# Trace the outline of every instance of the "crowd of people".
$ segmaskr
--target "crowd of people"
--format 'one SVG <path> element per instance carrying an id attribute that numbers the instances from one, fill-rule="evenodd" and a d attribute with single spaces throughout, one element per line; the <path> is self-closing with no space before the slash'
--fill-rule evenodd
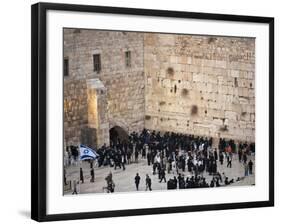
<path id="1" fill-rule="evenodd" d="M 167 182 L 167 189 L 176 189 L 206 187 L 218 187 L 222 185 L 228 185 L 236 181 L 242 180 L 241 178 L 236 180 L 225 177 L 224 173 L 219 173 L 217 167 L 219 162 L 222 166 L 226 161 L 226 168 L 231 168 L 232 164 L 233 154 L 238 154 L 239 162 L 243 164 L 245 171 L 245 176 L 253 174 L 253 161 L 248 160 L 248 156 L 255 151 L 255 143 L 237 142 L 220 138 L 218 148 L 213 147 L 213 139 L 211 138 L 168 132 L 162 133 L 145 129 L 140 133 L 133 132 L 129 135 L 127 140 L 121 141 L 117 136 L 113 136 L 109 146 L 104 145 L 97 150 L 98 155 L 97 164 L 98 167 L 107 166 L 117 169 L 126 170 L 126 166 L 128 166 L 132 163 L 138 163 L 140 159 L 145 159 L 148 166 L 152 167 L 152 175 L 158 175 L 159 182 Z M 67 149 L 68 156 L 76 160 L 78 156 L 78 149 L 70 145 Z M 145 176 L 146 190 L 152 190 L 152 181 L 148 174 Z M 139 187 L 140 177 L 137 173 L 135 179 L 136 191 Z M 208 184 L 204 176 L 205 174 L 214 176 Z M 173 179 L 166 180 L 166 173 L 175 175 Z M 92 182 L 94 179 L 94 174 L 93 165 L 91 165 L 91 172 Z M 183 177 L 186 170 L 192 177 Z M 80 181 L 85 182 L 81 176 L 84 172 L 80 170 Z"/>

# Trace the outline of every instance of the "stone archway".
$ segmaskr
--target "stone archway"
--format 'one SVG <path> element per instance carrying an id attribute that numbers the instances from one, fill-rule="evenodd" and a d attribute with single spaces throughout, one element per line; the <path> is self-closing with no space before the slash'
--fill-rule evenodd
<path id="1" fill-rule="evenodd" d="M 118 140 L 118 138 L 121 142 L 125 141 L 128 141 L 128 137 L 129 137 L 128 133 L 123 128 L 119 126 L 115 126 L 111 128 L 109 132 L 110 132 L 110 142 L 116 144 Z"/>

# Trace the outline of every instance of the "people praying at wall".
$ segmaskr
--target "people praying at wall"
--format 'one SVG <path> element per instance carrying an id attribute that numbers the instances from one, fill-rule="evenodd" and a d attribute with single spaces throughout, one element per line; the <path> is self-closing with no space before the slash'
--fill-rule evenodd
<path id="1" fill-rule="evenodd" d="M 97 167 L 105 166 L 116 169 L 121 169 L 125 172 L 126 168 L 130 169 L 131 164 L 139 163 L 145 160 L 145 164 L 150 167 L 152 174 L 157 176 L 160 183 L 167 182 L 167 189 L 180 189 L 204 187 L 218 187 L 228 185 L 233 183 L 234 179 L 230 179 L 223 174 L 218 173 L 218 163 L 224 165 L 224 157 L 227 160 L 226 167 L 232 168 L 233 153 L 237 153 L 239 161 L 243 162 L 244 176 L 252 175 L 253 171 L 253 160 L 248 161 L 248 155 L 255 152 L 255 143 L 237 143 L 233 140 L 228 140 L 221 138 L 219 141 L 218 148 L 213 148 L 213 139 L 211 138 L 168 132 L 161 133 L 152 130 L 143 129 L 141 133 L 133 132 L 126 139 L 120 140 L 118 136 L 111 141 L 109 145 L 104 145 L 96 150 L 99 155 L 97 159 Z M 148 174 L 143 178 L 138 172 L 134 178 L 136 190 L 139 190 L 141 177 L 145 180 L 146 190 L 152 190 L 152 180 Z M 108 192 L 114 192 L 114 185 L 111 172 L 106 178 L 107 182 L 107 188 Z M 74 159 L 79 157 L 76 153 L 77 147 L 70 146 L 66 148 L 72 155 Z M 94 170 L 92 162 L 91 165 L 90 175 L 91 177 L 90 181 L 94 183 Z M 80 167 L 80 181 L 84 183 L 83 171 Z M 211 179 L 208 183 L 203 175 L 211 175 Z M 166 181 L 166 173 L 175 177 L 167 179 Z M 240 181 L 243 177 L 234 177 Z"/>

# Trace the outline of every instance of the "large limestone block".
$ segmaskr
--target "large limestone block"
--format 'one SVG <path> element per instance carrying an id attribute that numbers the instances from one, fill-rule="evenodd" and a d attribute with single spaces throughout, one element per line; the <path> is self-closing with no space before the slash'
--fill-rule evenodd
<path id="1" fill-rule="evenodd" d="M 237 113 L 232 111 L 225 111 L 225 117 L 229 119 L 230 120 L 236 121 L 237 119 Z"/>

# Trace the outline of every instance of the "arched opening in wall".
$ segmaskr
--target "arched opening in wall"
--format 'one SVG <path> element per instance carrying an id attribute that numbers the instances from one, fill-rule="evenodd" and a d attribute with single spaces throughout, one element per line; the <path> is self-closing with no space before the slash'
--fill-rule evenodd
<path id="1" fill-rule="evenodd" d="M 110 141 L 111 145 L 112 143 L 116 145 L 117 143 L 118 145 L 118 142 L 128 141 L 128 137 L 129 137 L 127 132 L 122 128 L 119 126 L 114 126 L 114 127 L 110 129 Z"/>

